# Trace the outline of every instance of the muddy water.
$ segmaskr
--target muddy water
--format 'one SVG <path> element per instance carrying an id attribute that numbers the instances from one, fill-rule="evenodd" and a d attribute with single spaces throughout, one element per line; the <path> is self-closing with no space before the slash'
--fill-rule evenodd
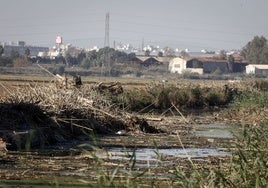
<path id="1" fill-rule="evenodd" d="M 160 156 L 161 160 L 168 158 L 190 158 L 192 159 L 212 157 L 223 157 L 228 156 L 232 153 L 217 148 L 222 148 L 220 140 L 223 141 L 223 140 L 227 142 L 234 137 L 233 132 L 235 131 L 235 127 L 221 123 L 213 123 L 209 124 L 205 124 L 195 125 L 193 129 L 185 135 L 181 137 L 169 135 L 160 136 L 160 135 L 155 136 L 153 135 L 147 138 L 127 136 L 105 138 L 100 141 L 104 143 L 110 140 L 110 143 L 114 143 L 114 145 L 109 145 L 105 147 L 105 152 L 96 152 L 95 155 L 100 158 L 107 158 L 111 160 L 129 160 L 132 156 L 134 152 L 135 156 L 135 160 L 142 162 L 147 161 L 153 162 L 158 161 Z M 153 147 L 152 142 L 156 143 L 159 139 L 158 146 Z M 124 143 L 128 146 L 121 145 L 118 143 Z M 182 138 L 184 143 L 179 143 Z M 143 145 L 151 146 L 152 147 L 146 147 Z M 195 147 L 200 143 L 199 147 Z M 136 145 L 132 147 L 131 145 Z"/>
<path id="2" fill-rule="evenodd" d="M 233 135 L 236 130 L 234 126 L 227 125 L 224 123 L 220 123 L 216 122 L 216 123 L 207 124 L 195 125 L 194 128 L 195 130 L 192 132 L 196 135 L 194 136 L 202 137 L 219 138 L 225 138 L 230 139 L 234 137 L 234 135 Z"/>
<path id="3" fill-rule="evenodd" d="M 215 158 L 220 158 L 232 155 L 225 149 L 226 145 L 231 143 L 234 137 L 233 132 L 237 131 L 237 127 L 221 123 L 213 123 L 194 125 L 191 131 L 181 132 L 178 134 L 156 134 L 158 135 L 150 134 L 129 135 L 119 136 L 107 136 L 98 138 L 98 144 L 102 149 L 94 151 L 94 155 L 102 159 L 121 161 L 128 161 L 135 158 L 136 164 L 139 168 L 146 168 L 148 163 L 154 166 L 157 162 L 161 162 L 161 164 L 166 166 L 174 164 L 170 161 L 175 161 L 179 159 L 205 160 L 210 157 Z M 85 142 L 81 144 L 77 144 L 78 148 L 82 148 L 86 151 L 93 146 L 91 142 Z"/>
<path id="4" fill-rule="evenodd" d="M 146 134 L 142 133 L 136 134 L 129 134 L 122 136 L 115 135 L 94 137 L 86 141 L 75 141 L 63 143 L 43 151 L 22 152 L 10 153 L 0 164 L 0 182 L 4 181 L 10 185 L 19 185 L 24 179 L 34 181 L 40 181 L 47 182 L 47 180 L 55 179 L 61 183 L 66 180 L 66 178 L 70 179 L 70 184 L 77 181 L 77 176 L 84 181 L 93 180 L 96 176 L 96 166 L 92 165 L 94 162 L 92 156 L 105 160 L 102 165 L 108 169 L 113 169 L 118 165 L 122 165 L 125 169 L 129 165 L 130 161 L 135 159 L 135 164 L 137 172 L 148 167 L 153 168 L 156 177 L 167 177 L 171 175 L 167 172 L 175 166 L 182 165 L 182 167 L 187 169 L 188 159 L 193 160 L 195 164 L 201 167 L 205 165 L 211 165 L 211 161 L 222 159 L 231 154 L 222 148 L 231 143 L 233 138 L 232 132 L 237 129 L 235 127 L 221 123 L 215 123 L 208 124 L 203 124 L 193 125 L 192 130 L 182 131 L 177 134 Z"/>
<path id="5" fill-rule="evenodd" d="M 135 158 L 136 160 L 143 161 L 154 161 L 159 160 L 159 155 L 163 158 L 167 157 L 188 158 L 203 158 L 211 156 L 215 157 L 216 156 L 226 156 L 231 154 L 227 152 L 215 149 L 211 149 L 205 148 L 206 149 L 198 148 L 169 148 L 163 149 L 141 148 L 136 148 L 135 150 L 131 149 L 123 148 L 108 148 L 106 153 L 101 152 L 97 152 L 94 154 L 100 158 L 106 158 L 106 157 L 112 160 L 129 160 L 129 159 L 133 154 L 134 152 Z"/>

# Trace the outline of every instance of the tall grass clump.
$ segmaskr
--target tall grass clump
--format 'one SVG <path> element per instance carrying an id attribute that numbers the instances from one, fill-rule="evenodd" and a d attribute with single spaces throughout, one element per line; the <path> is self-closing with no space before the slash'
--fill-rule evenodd
<path id="1" fill-rule="evenodd" d="M 267 153 L 268 143 L 268 120 L 256 126 L 248 125 L 244 125 L 240 134 L 236 136 L 236 140 L 230 149 L 231 155 L 221 162 L 221 160 L 218 161 L 219 165 L 213 165 L 213 161 L 210 165 L 200 166 L 194 159 L 188 158 L 183 161 L 184 165 L 188 168 L 183 168 L 180 164 L 161 169 L 168 177 L 163 182 L 154 178 L 157 172 L 154 167 L 150 167 L 150 166 L 142 171 L 135 171 L 140 168 L 136 166 L 136 155 L 134 150 L 132 154 L 127 154 L 129 157 L 129 161 L 122 162 L 111 168 L 105 165 L 106 161 L 96 158 L 95 156 L 97 173 L 97 185 L 101 187 L 107 186 L 118 187 L 125 185 L 128 187 L 195 187 L 205 187 L 209 188 L 220 187 L 246 187 L 244 188 L 253 187 L 259 188 L 268 186 L 268 157 Z M 155 143 L 155 153 L 159 162 L 157 167 L 161 167 L 165 160 L 157 148 L 157 143 Z M 162 174 L 159 170 L 158 173 Z"/>
<path id="2" fill-rule="evenodd" d="M 243 131 L 241 136 L 236 143 L 236 147 L 234 152 L 232 164 L 227 177 L 232 183 L 234 185 L 238 187 L 268 187 L 268 149 L 267 151 L 268 145 L 268 121 L 266 121 L 257 126 L 244 126 Z"/>
<path id="3" fill-rule="evenodd" d="M 223 163 L 218 167 L 195 168 L 194 161 L 187 170 L 176 167 L 174 173 L 175 177 L 172 181 L 176 187 L 231 187 L 241 187 L 245 188 L 256 187 L 254 188 L 268 187 L 268 141 L 268 119 L 266 121 L 260 124 L 255 126 L 249 125 L 244 125 L 242 132 L 238 135 L 234 145 L 230 148 L 229 148 L 232 153 L 231 157 Z"/>
<path id="4" fill-rule="evenodd" d="M 122 102 L 122 97 L 112 100 L 116 103 L 124 104 L 124 107 L 131 111 L 142 111 L 147 112 L 152 110 L 163 111 L 168 109 L 174 105 L 178 108 L 183 109 L 203 109 L 208 107 L 223 106 L 228 104 L 232 100 L 235 93 L 231 89 L 227 87 L 213 86 L 214 87 L 207 86 L 193 85 L 189 84 L 178 86 L 170 84 L 171 85 L 155 84 L 150 84 L 147 88 L 131 89 L 124 92 L 123 96 L 124 100 Z"/>
<path id="5" fill-rule="evenodd" d="M 268 81 L 264 80 L 256 80 L 254 83 L 253 87 L 260 91 L 268 91 Z"/>
<path id="6" fill-rule="evenodd" d="M 258 80 L 249 87 L 242 92 L 239 96 L 236 96 L 233 102 L 230 106 L 233 116 L 229 118 L 235 117 L 240 118 L 243 123 L 243 127 L 241 133 L 237 137 L 235 144 L 233 148 L 231 148 L 232 154 L 232 159 L 229 164 L 227 169 L 221 171 L 225 178 L 229 183 L 230 187 L 268 187 L 268 122 L 267 118 L 268 98 L 268 93 L 266 90 L 266 85 L 265 81 Z"/>
<path id="7" fill-rule="evenodd" d="M 231 106 L 234 107 L 238 108 L 243 109 L 254 106 L 255 107 L 259 108 L 266 107 L 268 106 L 268 93 L 266 92 L 262 92 L 255 90 L 251 90 L 253 91 L 245 91 L 238 96 L 236 97 Z"/>
<path id="8" fill-rule="evenodd" d="M 232 113 L 229 113 L 230 117 L 229 118 L 239 119 L 253 125 L 260 124 L 260 121 L 261 122 L 266 119 L 267 115 L 266 110 L 267 112 L 268 102 L 268 92 L 264 90 L 261 86 L 261 90 L 259 86 L 257 88 L 255 83 L 259 83 L 261 81 L 259 81 L 251 83 L 251 87 L 245 87 L 245 89 L 238 95 L 234 97 L 234 99 L 231 104 L 230 103 L 228 110 Z"/>
<path id="9" fill-rule="evenodd" d="M 123 97 L 123 101 L 122 102 L 120 97 L 118 101 L 118 97 L 116 97 L 113 101 L 116 103 L 120 102 L 121 105 L 123 102 L 123 105 L 126 109 L 131 110 L 132 110 L 136 109 L 137 111 L 142 109 L 146 107 L 151 105 L 152 97 L 151 95 L 144 90 L 140 89 L 136 89 L 138 90 L 132 90 L 125 92 Z"/>

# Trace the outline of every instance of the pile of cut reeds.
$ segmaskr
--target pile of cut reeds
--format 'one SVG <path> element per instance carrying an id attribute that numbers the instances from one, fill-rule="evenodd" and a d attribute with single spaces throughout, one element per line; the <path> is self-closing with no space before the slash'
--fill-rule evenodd
<path id="1" fill-rule="evenodd" d="M 112 104 L 106 97 L 95 90 L 89 85 L 84 85 L 79 88 L 72 87 L 67 89 L 58 87 L 53 83 L 47 83 L 29 84 L 23 87 L 19 87 L 7 96 L 0 98 L 1 111 L 0 132 L 6 141 L 12 143 L 16 142 L 18 139 L 16 135 L 21 135 L 25 133 L 24 138 L 19 140 L 24 144 L 30 139 L 30 145 L 45 145 L 77 138 L 86 135 L 82 133 L 109 134 L 114 134 L 121 130 L 130 133 L 144 132 L 151 133 L 158 133 L 162 131 L 151 126 L 143 119 L 134 115 L 121 110 Z"/>

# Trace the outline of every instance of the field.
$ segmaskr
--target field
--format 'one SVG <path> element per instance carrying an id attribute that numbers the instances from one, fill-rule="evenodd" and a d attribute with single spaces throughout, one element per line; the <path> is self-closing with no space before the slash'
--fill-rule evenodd
<path id="1" fill-rule="evenodd" d="M 75 87 L 71 77 L 66 80 L 62 80 L 55 77 L 24 77 L 1 75 L 0 79 L 1 109 L 0 135 L 7 144 L 8 151 L 1 159 L 1 170 L 0 177 L 3 186 L 14 185 L 43 186 L 110 186 L 114 187 L 124 185 L 131 187 L 144 186 L 150 186 L 190 187 L 194 185 L 213 187 L 217 185 L 232 187 L 236 179 L 228 179 L 226 172 L 235 171 L 231 167 L 236 158 L 233 151 L 237 151 L 238 135 L 244 131 L 243 127 L 262 122 L 265 118 L 266 106 L 261 111 L 259 105 L 264 101 L 258 101 L 253 104 L 242 103 L 245 93 L 260 94 L 266 89 L 265 82 L 252 80 L 238 82 L 205 80 L 170 79 L 166 82 L 159 78 L 112 78 L 88 77 L 82 78 L 83 85 Z"/>

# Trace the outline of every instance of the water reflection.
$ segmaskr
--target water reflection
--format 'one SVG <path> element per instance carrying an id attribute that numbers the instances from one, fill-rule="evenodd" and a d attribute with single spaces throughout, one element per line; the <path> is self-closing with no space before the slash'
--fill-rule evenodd
<path id="1" fill-rule="evenodd" d="M 203 124 L 195 126 L 195 130 L 193 132 L 195 136 L 202 137 L 219 138 L 224 138 L 229 139 L 233 138 L 233 135 L 234 127 L 227 125 L 223 123 L 213 123 L 211 124 Z"/>
<path id="2" fill-rule="evenodd" d="M 227 152 L 215 149 L 205 148 L 175 148 L 159 149 L 145 148 L 135 149 L 135 156 L 136 160 L 143 161 L 154 161 L 158 160 L 159 156 L 166 157 L 187 158 L 203 158 L 211 156 L 226 156 L 231 154 Z M 128 160 L 132 155 L 134 151 L 134 150 L 123 148 L 125 149 L 119 148 L 109 148 L 106 153 L 102 152 L 96 152 L 95 155 L 100 158 L 108 158 L 114 160 Z"/>

